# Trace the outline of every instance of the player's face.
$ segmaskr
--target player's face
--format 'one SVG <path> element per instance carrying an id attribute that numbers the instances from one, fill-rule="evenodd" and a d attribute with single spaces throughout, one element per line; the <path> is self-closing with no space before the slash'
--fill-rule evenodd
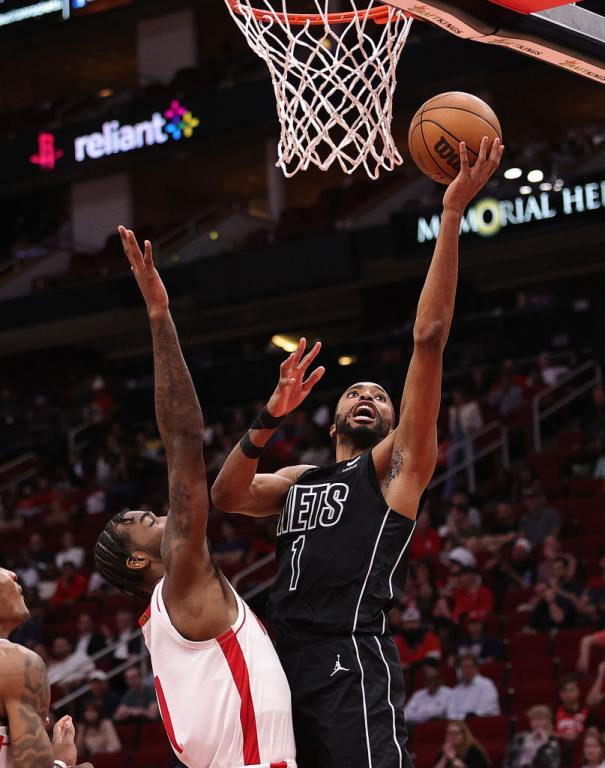
<path id="1" fill-rule="evenodd" d="M 18 583 L 17 576 L 14 572 L 0 568 L 0 622 L 6 622 L 16 627 L 28 620 L 30 614 L 24 600 L 22 588 Z"/>
<path id="2" fill-rule="evenodd" d="M 342 436 L 347 437 L 362 447 L 371 447 L 377 444 L 382 440 L 392 431 L 394 424 L 394 414 L 392 401 L 384 389 L 377 384 L 367 382 L 356 384 L 346 390 L 338 402 L 334 425 L 331 432 L 332 436 Z"/>
<path id="3" fill-rule="evenodd" d="M 130 539 L 133 552 L 140 552 L 144 553 L 154 560 L 161 560 L 161 544 L 167 517 L 158 517 L 151 512 L 147 511 L 132 511 L 125 514 L 121 525 L 126 529 Z"/>

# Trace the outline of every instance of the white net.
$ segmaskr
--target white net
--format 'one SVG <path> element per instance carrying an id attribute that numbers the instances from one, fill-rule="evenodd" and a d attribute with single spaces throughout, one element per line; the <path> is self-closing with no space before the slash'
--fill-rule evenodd
<path id="1" fill-rule="evenodd" d="M 249 0 L 226 0 L 230 12 L 256 54 L 267 62 L 275 92 L 281 129 L 278 166 L 290 177 L 314 164 L 325 172 L 336 162 L 349 175 L 362 165 L 372 179 L 377 179 L 382 169 L 390 171 L 403 162 L 391 131 L 397 65 L 408 36 L 411 20 L 399 10 L 385 6 L 377 0 L 370 0 L 366 8 L 358 10 L 354 0 L 347 0 L 355 13 L 343 23 L 336 24 L 328 12 L 329 0 L 313 0 L 317 9 L 316 24 L 308 20 L 299 27 L 288 18 L 287 0 L 258 0 L 253 8 Z M 378 8 L 385 17 L 380 24 L 370 17 Z"/>

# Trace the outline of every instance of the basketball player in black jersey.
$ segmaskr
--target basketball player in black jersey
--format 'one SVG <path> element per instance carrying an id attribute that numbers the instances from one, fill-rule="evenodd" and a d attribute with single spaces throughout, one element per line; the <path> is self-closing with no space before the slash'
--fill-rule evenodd
<path id="1" fill-rule="evenodd" d="M 458 274 L 459 231 L 464 210 L 498 168 L 504 150 L 498 139 L 490 149 L 485 138 L 476 164 L 470 169 L 465 147 L 461 146 L 461 173 L 446 191 L 440 235 L 420 300 L 414 331 L 414 349 L 406 380 L 398 426 L 391 399 L 381 386 L 368 382 L 354 384 L 340 397 L 331 433 L 336 439 L 336 464 L 324 468 L 294 466 L 270 475 L 256 474 L 258 459 L 282 418 L 300 404 L 325 372 L 320 367 L 304 380 L 320 348 L 318 343 L 305 357 L 305 340 L 282 366 L 278 388 L 249 431 L 228 458 L 213 488 L 213 500 L 223 510 L 256 516 L 280 515 L 277 536 L 278 575 L 270 603 L 278 651 L 292 689 L 298 768 L 401 768 L 412 765 L 406 749 L 403 678 L 398 653 L 389 635 L 386 614 L 393 600 L 401 596 L 407 572 L 409 546 L 421 499 L 435 469 L 437 454 L 437 421 L 441 400 L 442 358 L 453 317 Z"/>

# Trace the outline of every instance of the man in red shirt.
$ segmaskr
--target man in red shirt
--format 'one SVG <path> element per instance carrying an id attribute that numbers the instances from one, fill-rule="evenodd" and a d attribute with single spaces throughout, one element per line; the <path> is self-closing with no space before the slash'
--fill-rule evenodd
<path id="1" fill-rule="evenodd" d="M 464 567 L 458 578 L 458 588 L 453 591 L 452 598 L 451 619 L 457 624 L 472 612 L 478 621 L 484 621 L 491 613 L 494 606 L 494 598 L 491 590 L 482 585 L 480 577 L 472 567 Z"/>
<path id="2" fill-rule="evenodd" d="M 441 540 L 437 531 L 431 527 L 427 506 L 425 506 L 418 518 L 414 535 L 411 542 L 411 557 L 412 561 L 417 561 L 425 559 L 436 560 L 442 548 Z"/>
<path id="3" fill-rule="evenodd" d="M 437 663 L 441 660 L 441 646 L 438 638 L 433 632 L 422 626 L 420 612 L 415 608 L 411 607 L 404 611 L 401 617 L 401 634 L 396 635 L 394 639 L 399 651 L 402 667 L 407 668 L 430 661 Z"/>
<path id="4" fill-rule="evenodd" d="M 560 704 L 555 713 L 555 725 L 556 735 L 561 741 L 564 764 L 570 764 L 573 756 L 575 742 L 584 732 L 588 724 L 589 711 L 587 706 L 582 706 L 580 699 L 580 689 L 575 676 L 567 676 L 562 679 L 559 685 L 559 698 Z"/>
<path id="5" fill-rule="evenodd" d="M 56 589 L 51 601 L 55 605 L 71 605 L 86 593 L 87 585 L 87 581 L 86 577 L 76 571 L 75 566 L 67 560 L 64 564 L 59 578 L 57 582 Z"/>

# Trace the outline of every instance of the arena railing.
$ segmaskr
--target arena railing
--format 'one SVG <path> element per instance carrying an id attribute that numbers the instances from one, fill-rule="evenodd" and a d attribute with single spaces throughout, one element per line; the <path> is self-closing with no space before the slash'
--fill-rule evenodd
<path id="1" fill-rule="evenodd" d="M 452 443 L 440 451 L 438 460 L 447 460 L 448 456 L 460 455 L 464 457 L 447 468 L 444 472 L 436 474 L 429 486 L 430 491 L 443 485 L 449 480 L 455 477 L 461 472 L 465 472 L 467 477 L 467 486 L 470 493 L 475 493 L 477 488 L 476 471 L 476 465 L 478 461 L 488 456 L 499 453 L 504 468 L 508 469 L 510 465 L 510 456 L 508 430 L 506 426 L 498 421 L 493 421 L 475 431 L 466 438 Z"/>
<path id="2" fill-rule="evenodd" d="M 543 448 L 543 425 L 546 420 L 566 406 L 582 397 L 596 387 L 603 385 L 602 367 L 596 361 L 591 360 L 573 370 L 561 378 L 554 387 L 550 387 L 534 397 L 532 404 L 533 433 L 534 449 L 538 454 Z M 588 379 L 584 381 L 584 375 L 590 373 Z"/>
<path id="3" fill-rule="evenodd" d="M 92 661 L 94 663 L 112 654 L 119 647 L 136 639 L 140 639 L 140 651 L 106 672 L 108 679 L 112 679 L 126 670 L 138 664 L 142 664 L 150 656 L 144 643 L 141 629 L 137 628 L 132 631 L 126 639 L 120 639 L 113 642 L 92 656 L 83 658 L 82 664 L 69 672 L 67 677 L 71 677 L 78 669 L 86 669 Z M 90 685 L 87 681 L 52 704 L 52 710 L 57 711 L 78 699 L 90 691 Z M 60 685 L 64 677 L 53 681 L 51 685 Z M 145 667 L 142 672 L 146 671 Z"/>
<path id="4" fill-rule="evenodd" d="M 0 466 L 0 494 L 11 486 L 26 480 L 35 475 L 38 471 L 39 460 L 36 454 L 32 452 L 28 452 Z"/>

